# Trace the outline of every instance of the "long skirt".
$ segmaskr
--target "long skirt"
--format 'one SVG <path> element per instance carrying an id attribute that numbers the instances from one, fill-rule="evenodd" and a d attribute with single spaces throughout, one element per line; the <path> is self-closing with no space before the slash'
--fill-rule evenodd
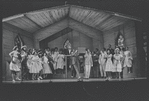
<path id="1" fill-rule="evenodd" d="M 52 71 L 48 63 L 44 63 L 43 66 L 43 74 L 52 74 Z"/>
<path id="2" fill-rule="evenodd" d="M 111 60 L 112 59 L 108 59 L 106 63 L 105 70 L 107 72 L 112 72 L 114 67 L 113 68 L 113 64 Z"/>

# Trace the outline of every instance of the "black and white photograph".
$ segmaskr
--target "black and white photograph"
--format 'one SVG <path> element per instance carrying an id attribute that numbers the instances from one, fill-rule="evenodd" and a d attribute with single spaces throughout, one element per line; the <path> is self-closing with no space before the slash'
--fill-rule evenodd
<path id="1" fill-rule="evenodd" d="M 63 96 L 58 97 L 61 91 L 66 91 L 65 96 L 68 101 L 93 101 L 98 100 L 94 98 L 99 97 L 100 101 L 148 101 L 142 97 L 132 96 L 125 91 L 119 93 L 122 97 L 121 93 L 125 93 L 122 98 L 116 97 L 111 97 L 110 89 L 116 89 L 122 87 L 120 84 L 126 86 L 133 82 L 134 87 L 138 82 L 146 82 L 149 73 L 147 63 L 147 35 L 149 34 L 147 24 L 149 17 L 147 17 L 147 0 L 122 0 L 121 2 L 117 0 L 82 0 L 84 1 L 78 0 L 74 1 L 66 0 L 59 1 L 49 0 L 45 1 L 29 2 L 22 1 L 14 2 L 3 2 L 2 11 L 2 64 L 1 68 L 2 74 L 2 84 L 14 86 L 19 85 L 38 85 L 42 84 L 53 88 L 49 85 L 57 85 L 59 90 L 54 92 L 50 91 L 54 96 L 59 91 L 58 95 L 53 98 L 44 100 L 37 99 L 40 101 L 66 101 Z M 110 97 L 108 98 L 102 93 L 105 91 L 98 90 L 100 84 L 100 89 L 106 89 Z M 69 94 L 73 92 L 75 90 L 75 95 L 69 100 Z M 16 101 L 22 101 L 26 98 L 22 99 L 10 99 Z M 143 83 L 134 88 L 136 89 L 143 85 Z M 146 94 L 144 88 L 144 98 L 147 98 Z M 114 83 L 118 84 L 117 88 Z M 42 94 L 39 89 L 39 94 Z M 116 90 L 114 94 L 118 93 Z M 69 86 L 66 86 L 67 82 Z M 80 89 L 80 95 L 78 94 Z M 40 96 L 37 93 L 36 96 Z M 48 94 L 44 95 L 48 97 Z M 77 92 L 76 88 L 79 89 Z M 32 100 L 27 101 L 33 101 L 33 97 Z M 70 85 L 74 85 L 74 87 Z M 120 89 L 124 90 L 124 88 Z"/>

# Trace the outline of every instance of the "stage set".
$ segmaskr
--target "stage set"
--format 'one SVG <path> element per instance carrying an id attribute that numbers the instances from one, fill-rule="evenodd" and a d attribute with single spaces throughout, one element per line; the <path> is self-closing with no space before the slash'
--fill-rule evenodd
<path id="1" fill-rule="evenodd" d="M 2 23 L 3 35 L 2 43 L 3 59 L 2 69 L 3 77 L 3 83 L 13 83 L 12 81 L 11 72 L 9 66 L 12 59 L 9 55 L 15 45 L 15 40 L 18 36 L 28 48 L 26 49 L 44 49 L 47 47 L 53 48 L 58 47 L 58 49 L 64 48 L 64 45 L 68 39 L 72 49 L 78 50 L 78 54 L 85 54 L 85 49 L 88 48 L 92 52 L 96 50 L 96 47 L 100 51 L 104 48 L 108 49 L 110 44 L 112 49 L 115 49 L 117 40 L 118 41 L 119 35 L 122 35 L 123 48 L 128 47 L 130 52 L 132 53 L 132 58 L 133 58 L 132 62 L 131 73 L 128 73 L 126 68 L 123 69 L 123 78 L 119 79 L 111 79 L 108 81 L 124 81 L 133 80 L 146 79 L 147 68 L 146 64 L 147 58 L 146 59 L 147 53 L 147 44 L 146 40 L 147 38 L 146 33 L 143 33 L 142 30 L 141 19 L 134 17 L 122 14 L 91 8 L 81 6 L 71 5 L 63 5 L 61 6 L 48 8 L 40 10 L 28 12 L 23 14 L 16 15 L 3 19 Z M 91 68 L 90 79 L 84 79 L 84 73 L 82 69 L 81 64 L 79 70 L 80 78 L 78 79 L 77 77 L 71 78 L 71 70 L 68 66 L 69 56 L 65 55 L 64 70 L 62 74 L 52 74 L 52 78 L 43 80 L 24 80 L 14 82 L 16 83 L 38 83 L 61 82 L 76 82 L 81 81 L 86 82 L 90 82 L 107 81 L 107 78 L 100 78 L 100 71 L 99 66 L 93 67 Z M 21 79 L 21 72 L 20 77 Z"/>

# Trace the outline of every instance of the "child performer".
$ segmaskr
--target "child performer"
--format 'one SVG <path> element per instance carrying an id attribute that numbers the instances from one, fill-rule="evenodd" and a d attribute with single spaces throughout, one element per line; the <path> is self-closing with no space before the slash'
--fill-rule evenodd
<path id="1" fill-rule="evenodd" d="M 126 51 L 124 53 L 125 58 L 124 59 L 124 63 L 123 67 L 127 67 L 128 74 L 129 73 L 131 73 L 132 62 L 133 58 L 132 59 L 132 54 L 128 49 L 128 47 L 126 47 Z"/>
<path id="2" fill-rule="evenodd" d="M 107 58 L 105 70 L 107 75 L 108 80 L 109 79 L 111 79 L 111 73 L 113 69 L 113 65 L 112 61 L 111 57 L 112 59 L 112 54 L 111 54 L 109 49 L 107 50 L 107 54 L 106 58 Z"/>
<path id="3" fill-rule="evenodd" d="M 52 71 L 49 65 L 48 57 L 46 53 L 44 53 L 43 60 L 43 78 L 45 78 L 49 75 L 47 74 L 52 74 Z"/>
<path id="4" fill-rule="evenodd" d="M 12 80 L 14 83 L 15 79 L 18 80 L 22 80 L 19 78 L 19 74 L 21 66 L 21 60 L 19 60 L 19 57 L 20 53 L 18 52 L 18 48 L 16 45 L 13 49 L 13 51 L 9 53 L 9 55 L 12 59 L 12 62 L 11 60 L 9 67 L 10 65 L 10 68 L 12 76 Z M 16 75 L 16 79 L 15 77 Z"/>
<path id="5" fill-rule="evenodd" d="M 123 57 L 120 53 L 120 52 L 119 48 L 117 48 L 115 49 L 114 60 L 114 65 L 116 69 L 116 73 L 117 71 L 116 76 L 117 78 L 121 78 L 120 72 L 121 73 L 122 72 L 122 68 L 121 59 Z"/>
<path id="6" fill-rule="evenodd" d="M 90 72 L 91 68 L 93 65 L 92 57 L 91 53 L 89 49 L 86 49 L 86 52 L 84 56 L 85 58 L 85 78 L 89 78 L 90 76 Z"/>

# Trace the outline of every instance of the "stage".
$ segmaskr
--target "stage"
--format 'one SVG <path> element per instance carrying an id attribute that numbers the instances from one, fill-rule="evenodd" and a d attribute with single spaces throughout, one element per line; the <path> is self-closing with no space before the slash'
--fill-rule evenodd
<path id="1" fill-rule="evenodd" d="M 103 78 L 105 79 L 99 78 L 95 78 L 83 79 L 85 78 L 81 79 L 51 79 L 37 80 L 30 80 L 18 81 L 12 82 L 14 81 L 3 81 L 3 83 L 9 83 L 15 84 L 19 83 L 17 84 L 21 83 L 19 84 L 24 83 L 53 83 L 68 82 L 107 82 L 107 81 L 111 82 L 115 82 L 116 81 L 117 82 L 126 81 L 141 80 L 145 80 L 148 78 L 144 77 L 140 77 L 138 78 L 130 78 L 116 79 L 109 79 Z"/>

